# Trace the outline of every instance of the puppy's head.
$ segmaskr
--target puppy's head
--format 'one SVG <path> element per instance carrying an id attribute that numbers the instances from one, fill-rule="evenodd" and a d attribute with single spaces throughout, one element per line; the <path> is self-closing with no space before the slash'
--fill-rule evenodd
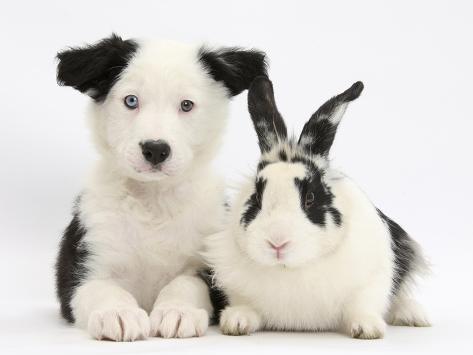
<path id="1" fill-rule="evenodd" d="M 254 78 L 259 75 L 266 75 L 265 55 L 261 52 L 236 48 L 211 49 L 169 42 L 144 42 L 132 40 L 123 40 L 115 34 L 92 45 L 69 49 L 59 53 L 57 78 L 60 85 L 70 86 L 92 97 L 92 127 L 95 139 L 101 153 L 116 164 L 124 175 L 142 181 L 154 181 L 182 175 L 192 168 L 207 163 L 213 156 L 219 143 L 226 119 L 229 98 L 247 89 Z"/>

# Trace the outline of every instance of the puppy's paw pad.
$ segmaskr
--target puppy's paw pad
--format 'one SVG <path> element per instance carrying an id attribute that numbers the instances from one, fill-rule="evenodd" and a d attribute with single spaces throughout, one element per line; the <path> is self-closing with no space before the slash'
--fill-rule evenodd
<path id="1" fill-rule="evenodd" d="M 181 304 L 163 304 L 161 305 L 157 305 L 150 315 L 151 327 L 151 335 L 166 338 L 181 338 L 198 337 L 204 335 L 208 327 L 209 315 L 204 309 L 199 309 L 189 305 Z"/>
<path id="2" fill-rule="evenodd" d="M 139 308 L 119 308 L 115 309 L 97 310 L 90 314 L 88 322 L 88 333 L 94 338 L 100 340 L 125 341 L 133 341 L 147 338 L 150 330 L 149 318 L 146 312 Z"/>
<path id="3" fill-rule="evenodd" d="M 260 326 L 260 318 L 254 311 L 247 307 L 239 306 L 234 307 L 228 307 L 221 313 L 220 322 L 220 328 L 223 334 L 230 335 L 248 335 L 258 330 Z"/>
<path id="4" fill-rule="evenodd" d="M 350 328 L 350 332 L 352 337 L 358 339 L 376 339 L 383 338 L 384 336 L 386 325 L 384 321 L 381 317 L 369 316 L 365 316 L 363 317 L 358 317 L 355 321 L 351 322 Z"/>

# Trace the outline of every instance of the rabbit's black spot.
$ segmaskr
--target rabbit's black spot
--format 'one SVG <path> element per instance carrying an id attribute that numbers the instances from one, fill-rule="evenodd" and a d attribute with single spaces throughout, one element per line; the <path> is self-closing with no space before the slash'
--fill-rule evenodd
<path id="1" fill-rule="evenodd" d="M 359 97 L 364 87 L 362 82 L 355 82 L 349 89 L 325 102 L 311 117 L 304 126 L 299 139 L 299 143 L 308 154 L 319 155 L 327 157 L 334 140 L 336 132 L 342 116 L 346 108 L 348 103 Z"/>
<path id="2" fill-rule="evenodd" d="M 315 122 L 311 125 L 313 125 L 311 132 L 307 137 L 312 141 L 317 143 L 315 144 L 304 144 L 303 146 L 305 151 L 309 154 L 327 155 L 328 152 L 334 140 L 338 125 L 334 125 L 327 119 L 323 119 Z M 309 121 L 306 125 L 310 123 Z"/>
<path id="3" fill-rule="evenodd" d="M 328 211 L 331 215 L 334 222 L 337 226 L 341 226 L 342 220 L 340 211 L 333 207 L 330 207 L 328 210 Z"/>
<path id="4" fill-rule="evenodd" d="M 391 246 L 395 256 L 395 268 L 393 278 L 393 283 L 392 290 L 393 294 L 396 294 L 402 284 L 412 269 L 417 257 L 414 242 L 399 224 L 387 217 L 381 210 L 377 209 L 378 214 L 388 227 L 392 241 Z"/>
<path id="5" fill-rule="evenodd" d="M 70 303 L 74 292 L 88 272 L 85 263 L 90 253 L 82 241 L 87 232 L 85 228 L 81 223 L 78 212 L 74 212 L 73 218 L 63 235 L 60 245 L 60 249 L 56 264 L 56 290 L 57 296 L 60 302 L 61 312 L 62 316 L 69 322 L 74 322 L 74 319 Z"/>
<path id="6" fill-rule="evenodd" d="M 300 163 L 304 164 L 309 174 L 313 174 L 320 173 L 317 167 L 314 162 L 307 157 L 300 155 L 296 155 L 292 157 L 291 157 L 290 161 L 293 163 Z"/>
<path id="7" fill-rule="evenodd" d="M 342 218 L 341 213 L 332 205 L 333 199 L 333 195 L 330 190 L 331 189 L 322 182 L 322 173 L 319 169 L 309 170 L 307 178 L 301 179 L 295 178 L 295 184 L 299 191 L 300 203 L 302 209 L 309 220 L 313 223 L 325 227 L 327 215 L 329 215 L 337 226 L 341 226 Z M 311 200 L 309 205 L 306 200 L 310 196 Z"/>
<path id="8" fill-rule="evenodd" d="M 214 281 L 215 277 L 213 270 L 207 268 L 198 271 L 197 276 L 203 280 L 206 284 L 208 288 L 210 298 L 213 309 L 213 313 L 211 317 L 211 324 L 217 324 L 219 323 L 221 311 L 229 304 L 227 297 L 224 291 L 216 285 Z"/>
<path id="9" fill-rule="evenodd" d="M 258 178 L 255 183 L 255 191 L 245 203 L 246 209 L 243 213 L 240 222 L 245 228 L 253 221 L 261 210 L 262 204 L 262 200 L 264 191 L 266 184 L 266 180 L 262 179 L 263 178 Z"/>
<path id="10" fill-rule="evenodd" d="M 258 163 L 257 170 L 258 172 L 264 169 L 267 165 L 271 164 L 272 163 L 266 160 L 262 160 Z"/>
<path id="11" fill-rule="evenodd" d="M 282 149 L 279 153 L 279 159 L 282 161 L 286 162 L 288 159 L 287 153 L 283 150 Z"/>
<path id="12" fill-rule="evenodd" d="M 58 53 L 57 58 L 59 61 L 57 68 L 57 80 L 60 85 L 70 86 L 82 92 L 87 94 L 97 102 L 103 101 L 131 59 L 138 48 L 138 44 L 132 40 L 123 40 L 118 36 L 112 33 L 112 36 L 102 40 L 92 45 L 79 48 L 72 48 Z"/>
<path id="13" fill-rule="evenodd" d="M 276 145 L 281 142 L 285 142 L 287 138 L 287 129 L 283 119 L 277 108 L 275 101 L 272 83 L 266 76 L 260 76 L 254 80 L 249 88 L 248 97 L 248 108 L 258 139 L 261 152 L 268 152 Z"/>

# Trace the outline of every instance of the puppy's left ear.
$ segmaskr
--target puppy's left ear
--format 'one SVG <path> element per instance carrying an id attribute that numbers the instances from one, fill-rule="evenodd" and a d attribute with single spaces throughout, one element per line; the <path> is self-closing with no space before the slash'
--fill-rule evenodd
<path id="1" fill-rule="evenodd" d="M 254 49 L 247 50 L 235 47 L 231 48 L 222 48 L 214 50 L 203 47 L 199 51 L 199 60 L 214 80 L 221 82 L 228 90 L 230 95 L 234 96 L 249 88 L 252 81 L 258 76 L 267 76 L 267 65 L 265 53 Z"/>

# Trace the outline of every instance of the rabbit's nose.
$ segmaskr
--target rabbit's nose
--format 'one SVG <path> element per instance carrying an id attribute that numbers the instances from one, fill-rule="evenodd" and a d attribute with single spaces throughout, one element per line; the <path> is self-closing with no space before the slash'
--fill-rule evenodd
<path id="1" fill-rule="evenodd" d="M 289 241 L 288 241 L 281 243 L 277 243 L 277 244 L 269 240 L 267 240 L 267 242 L 271 248 L 275 250 L 277 259 L 281 259 L 282 255 L 282 251 L 289 243 Z"/>

